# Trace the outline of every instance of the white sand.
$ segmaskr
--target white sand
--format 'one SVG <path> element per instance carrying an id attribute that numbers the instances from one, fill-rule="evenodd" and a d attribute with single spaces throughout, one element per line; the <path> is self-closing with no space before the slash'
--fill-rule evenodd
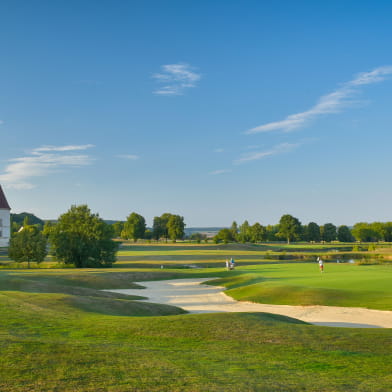
<path id="1" fill-rule="evenodd" d="M 237 301 L 223 293 L 224 287 L 210 286 L 201 283 L 214 278 L 206 278 L 202 279 L 183 279 L 159 281 L 137 282 L 147 289 L 128 289 L 106 290 L 118 293 L 148 297 L 145 301 L 176 306 L 193 313 L 228 312 L 263 312 L 279 314 L 302 320 L 316 325 L 346 327 L 367 328 L 392 328 L 392 311 L 383 311 L 359 308 L 320 306 L 300 306 L 260 304 L 249 302 Z"/>

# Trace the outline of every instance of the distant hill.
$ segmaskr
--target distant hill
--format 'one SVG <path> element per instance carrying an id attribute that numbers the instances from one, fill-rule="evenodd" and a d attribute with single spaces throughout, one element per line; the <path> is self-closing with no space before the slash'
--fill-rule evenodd
<path id="1" fill-rule="evenodd" d="M 119 222 L 119 221 L 115 220 L 104 220 L 105 223 L 109 224 L 113 224 L 117 222 Z M 126 221 L 120 221 L 120 222 L 124 222 L 123 223 Z"/>
<path id="2" fill-rule="evenodd" d="M 11 213 L 11 222 L 17 223 L 20 227 L 23 223 L 25 218 L 28 217 L 28 222 L 31 226 L 32 225 L 38 224 L 43 226 L 45 222 L 33 214 L 31 213 L 24 212 L 17 214 Z"/>
<path id="3" fill-rule="evenodd" d="M 190 227 L 184 229 L 186 236 L 189 236 L 194 233 L 199 233 L 204 234 L 208 237 L 213 237 L 224 227 Z"/>

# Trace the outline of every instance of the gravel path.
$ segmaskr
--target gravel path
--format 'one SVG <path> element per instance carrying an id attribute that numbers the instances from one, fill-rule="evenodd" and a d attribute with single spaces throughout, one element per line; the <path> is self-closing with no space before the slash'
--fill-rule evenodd
<path id="1" fill-rule="evenodd" d="M 106 290 L 114 292 L 131 295 L 139 295 L 149 297 L 145 301 L 176 306 L 184 309 L 191 313 L 234 312 L 265 312 L 279 314 L 302 320 L 316 325 L 344 327 L 369 328 L 392 328 L 392 311 L 383 311 L 360 308 L 321 306 L 302 306 L 280 305 L 260 304 L 235 300 L 224 294 L 224 288 L 206 285 L 201 283 L 214 278 L 182 279 L 159 281 L 137 282 L 147 289 L 128 289 Z"/>

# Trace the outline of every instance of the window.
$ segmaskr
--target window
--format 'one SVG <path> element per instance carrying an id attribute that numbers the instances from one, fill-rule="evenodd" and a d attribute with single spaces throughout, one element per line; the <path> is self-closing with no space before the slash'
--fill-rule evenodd
<path id="1" fill-rule="evenodd" d="M 2 230 L 0 230 L 0 238 L 2 238 Z"/>
<path id="2" fill-rule="evenodd" d="M 3 226 L 2 219 L 0 219 L 0 227 L 2 227 Z"/>

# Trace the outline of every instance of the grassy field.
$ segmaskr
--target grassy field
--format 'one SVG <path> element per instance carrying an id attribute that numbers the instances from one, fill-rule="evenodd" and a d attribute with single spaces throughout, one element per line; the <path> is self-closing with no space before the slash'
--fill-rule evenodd
<path id="1" fill-rule="evenodd" d="M 304 391 L 390 391 L 392 387 L 391 331 L 387 329 L 351 329 L 311 326 L 297 320 L 266 314 L 216 314 L 190 315 L 175 307 L 134 301 L 139 298 L 103 291 L 112 288 L 137 288 L 139 281 L 188 277 L 219 277 L 218 284 L 226 286 L 234 298 L 273 303 L 301 303 L 305 301 L 391 309 L 391 265 L 365 265 L 326 263 L 325 273 L 320 274 L 314 262 L 299 262 L 302 258 L 283 262 L 275 257 L 264 259 L 270 249 L 233 245 L 220 247 L 179 245 L 123 247 L 118 256 L 122 257 L 117 268 L 92 270 L 60 269 L 20 269 L 4 268 L 0 270 L 0 392 L 55 391 Z M 223 260 L 234 255 L 238 266 L 235 271 L 224 271 Z M 41 266 L 54 267 L 53 260 Z M 312 248 L 311 254 L 322 250 Z M 190 268 L 194 263 L 201 268 Z"/>
<path id="2" fill-rule="evenodd" d="M 286 263 L 281 264 L 238 266 L 236 274 L 229 273 L 223 278 L 213 281 L 213 284 L 227 287 L 226 293 L 236 299 L 261 303 L 297 305 L 319 305 L 361 307 L 384 310 L 392 310 L 392 266 L 388 264 L 382 265 L 359 265 L 344 263 L 326 263 L 324 273 L 319 273 L 317 263 Z"/>

